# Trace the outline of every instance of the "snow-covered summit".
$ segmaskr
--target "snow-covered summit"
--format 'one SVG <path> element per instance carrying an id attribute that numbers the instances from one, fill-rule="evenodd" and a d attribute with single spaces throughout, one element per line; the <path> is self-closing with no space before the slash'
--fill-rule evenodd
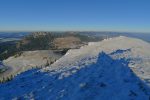
<path id="1" fill-rule="evenodd" d="M 8 83 L 0 84 L 0 99 L 5 100 L 16 99 L 20 99 L 53 100 L 100 100 L 98 99 L 107 100 L 149 100 L 150 96 L 150 89 L 149 85 L 150 75 L 149 77 L 150 69 L 150 52 L 148 51 L 150 48 L 150 44 L 138 39 L 131 38 L 125 37 L 118 37 L 94 43 L 83 47 L 79 49 L 69 50 L 67 54 L 57 61 L 52 65 L 42 69 L 30 70 L 23 73 L 19 75 L 14 79 Z"/>

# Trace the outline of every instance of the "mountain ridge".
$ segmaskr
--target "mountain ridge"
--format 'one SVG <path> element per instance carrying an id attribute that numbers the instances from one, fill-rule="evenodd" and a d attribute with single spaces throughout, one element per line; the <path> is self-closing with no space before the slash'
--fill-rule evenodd
<path id="1" fill-rule="evenodd" d="M 149 52 L 150 44 L 138 39 L 130 38 L 120 36 L 122 37 L 111 38 L 100 42 L 90 43 L 86 46 L 84 46 L 79 49 L 72 49 L 68 51 L 66 55 L 61 58 L 51 65 L 41 69 L 33 69 L 25 72 L 19 75 L 11 81 L 6 83 L 0 84 L 0 99 L 4 99 L 8 100 L 13 98 L 14 99 L 35 99 L 39 100 L 43 99 L 52 100 L 58 99 L 62 100 L 66 100 L 70 99 L 75 100 L 79 99 L 82 100 L 88 99 L 97 100 L 100 98 L 104 100 L 121 100 L 119 99 L 126 100 L 131 99 L 142 100 L 140 99 L 148 100 L 150 97 L 150 83 L 145 80 L 149 79 L 150 65 L 150 54 Z M 10 93 L 9 96 L 6 94 Z"/>

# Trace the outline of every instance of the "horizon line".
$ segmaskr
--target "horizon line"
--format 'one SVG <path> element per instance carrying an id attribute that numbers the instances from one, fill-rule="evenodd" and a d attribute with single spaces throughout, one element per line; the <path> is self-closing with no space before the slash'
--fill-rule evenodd
<path id="1" fill-rule="evenodd" d="M 99 31 L 97 30 L 29 30 L 31 31 L 27 30 L 29 31 L 21 30 L 23 31 L 19 30 L 11 30 L 7 31 L 0 31 L 0 33 L 5 32 L 3 33 L 8 32 L 8 33 L 13 32 L 17 32 L 15 33 L 22 32 L 115 32 L 120 33 L 118 32 L 123 33 L 150 33 L 150 32 L 144 32 L 130 31 L 106 31 L 102 30 L 104 31 L 100 30 Z"/>

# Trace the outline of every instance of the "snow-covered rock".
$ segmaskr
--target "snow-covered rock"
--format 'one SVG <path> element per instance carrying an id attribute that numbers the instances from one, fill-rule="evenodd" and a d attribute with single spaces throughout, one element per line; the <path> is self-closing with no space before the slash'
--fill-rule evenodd
<path id="1" fill-rule="evenodd" d="M 149 77 L 150 69 L 150 52 L 148 51 L 150 48 L 150 44 L 138 39 L 123 37 L 117 37 L 99 42 L 93 43 L 87 46 L 85 46 L 79 49 L 69 50 L 67 54 L 58 60 L 53 64 L 45 68 L 39 69 L 35 69 L 27 71 L 19 75 L 11 81 L 6 83 L 0 84 L 0 99 L 3 100 L 17 99 L 21 99 L 52 100 L 100 100 L 98 99 L 107 100 L 150 100 L 150 89 L 148 80 L 150 80 L 150 75 Z"/>

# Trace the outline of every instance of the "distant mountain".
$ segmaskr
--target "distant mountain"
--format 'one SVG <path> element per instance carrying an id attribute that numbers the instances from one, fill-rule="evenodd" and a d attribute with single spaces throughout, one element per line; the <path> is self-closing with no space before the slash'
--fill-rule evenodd
<path id="1" fill-rule="evenodd" d="M 103 31 L 105 32 L 81 32 L 81 34 L 84 34 L 89 36 L 102 37 L 102 36 L 106 38 L 120 36 L 125 36 L 129 37 L 138 38 L 148 42 L 150 42 L 150 33 L 137 33 L 131 32 L 133 33 L 129 32 L 109 32 L 105 31 L 107 32 Z"/>
<path id="2" fill-rule="evenodd" d="M 150 42 L 150 33 L 123 33 L 119 35 L 121 35 L 131 37 L 138 38 L 148 42 Z"/>

